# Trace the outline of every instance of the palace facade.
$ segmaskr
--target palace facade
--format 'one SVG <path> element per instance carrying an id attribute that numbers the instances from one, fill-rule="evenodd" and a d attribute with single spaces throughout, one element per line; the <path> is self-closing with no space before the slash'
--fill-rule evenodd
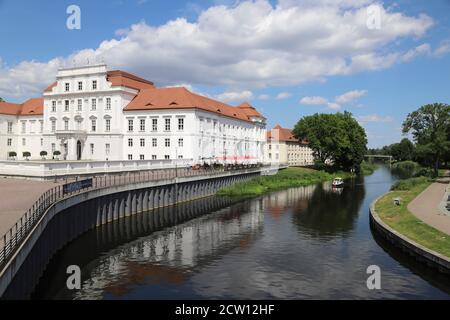
<path id="1" fill-rule="evenodd" d="M 99 65 L 62 69 L 57 72 L 56 81 L 45 90 L 42 97 L 29 100 L 22 104 L 0 102 L 0 160 L 8 160 L 11 152 L 15 152 L 18 160 L 24 160 L 23 152 L 31 152 L 31 159 L 41 159 L 40 154 L 42 150 L 48 153 L 47 159 L 52 158 L 55 151 L 61 152 L 59 158 L 65 160 L 103 161 L 114 160 L 161 160 L 188 159 L 195 163 L 211 162 L 230 163 L 264 163 L 264 147 L 266 140 L 265 117 L 248 103 L 232 106 L 192 92 L 183 87 L 158 88 L 152 82 L 123 71 L 108 71 L 105 64 Z"/>

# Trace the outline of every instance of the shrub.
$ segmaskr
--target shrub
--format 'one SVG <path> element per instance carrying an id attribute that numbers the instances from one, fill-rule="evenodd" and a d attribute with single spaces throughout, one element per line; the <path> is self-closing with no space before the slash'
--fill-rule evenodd
<path id="1" fill-rule="evenodd" d="M 27 161 L 30 156 L 31 158 L 31 153 L 27 151 L 24 151 L 23 153 L 23 157 L 27 158 L 26 159 Z"/>
<path id="2" fill-rule="evenodd" d="M 417 176 L 417 173 L 420 169 L 420 165 L 418 163 L 411 161 L 401 161 L 403 162 L 398 162 L 393 165 L 391 170 L 401 178 L 404 179 L 410 178 L 414 176 Z"/>
<path id="3" fill-rule="evenodd" d="M 61 152 L 57 150 L 53 152 L 54 157 L 55 156 L 57 156 L 61 155 Z"/>
<path id="4" fill-rule="evenodd" d="M 40 154 L 40 156 L 45 157 L 43 156 L 47 156 L 48 153 L 45 151 L 41 151 Z"/>
<path id="5" fill-rule="evenodd" d="M 391 188 L 391 190 L 395 190 L 400 191 L 398 190 L 405 191 L 410 190 L 416 186 L 422 184 L 426 183 L 429 179 L 426 177 L 420 176 L 422 177 L 416 177 L 397 181 Z"/>
<path id="6" fill-rule="evenodd" d="M 9 157 L 12 158 L 16 157 L 17 155 L 17 153 L 13 151 L 10 151 L 8 154 Z"/>

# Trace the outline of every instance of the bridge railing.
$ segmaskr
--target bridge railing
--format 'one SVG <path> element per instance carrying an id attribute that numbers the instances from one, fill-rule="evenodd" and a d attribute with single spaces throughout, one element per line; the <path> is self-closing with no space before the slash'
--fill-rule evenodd
<path id="1" fill-rule="evenodd" d="M 197 176 L 216 176 L 228 171 L 236 173 L 251 173 L 260 171 L 262 167 L 258 166 L 243 166 L 243 167 L 232 169 L 222 168 L 212 168 L 206 169 L 202 168 L 194 169 L 190 167 L 186 167 L 173 169 L 162 169 L 134 172 L 124 172 L 116 174 L 108 174 L 100 176 L 95 176 L 86 180 L 92 180 L 87 184 L 68 188 L 68 185 L 72 183 L 61 184 L 50 189 L 43 193 L 36 201 L 20 218 L 2 237 L 0 241 L 0 272 L 48 209 L 54 204 L 59 201 L 73 196 L 82 193 L 98 189 L 146 182 L 175 179 L 179 178 Z"/>

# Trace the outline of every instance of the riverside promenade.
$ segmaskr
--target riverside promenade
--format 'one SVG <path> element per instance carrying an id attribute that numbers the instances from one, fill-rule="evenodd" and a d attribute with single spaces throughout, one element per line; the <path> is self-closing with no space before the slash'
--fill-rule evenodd
<path id="1" fill-rule="evenodd" d="M 440 206 L 450 182 L 449 172 L 447 171 L 446 175 L 433 183 L 418 196 L 408 204 L 408 210 L 415 216 L 422 221 L 438 230 L 450 235 L 450 213 L 446 214 L 441 206 Z"/>
<path id="2" fill-rule="evenodd" d="M 38 181 L 21 179 L 7 178 L 0 178 L 0 235 L 5 234 L 35 202 L 44 192 L 53 187 L 64 183 L 60 181 L 56 183 L 52 181 Z"/>

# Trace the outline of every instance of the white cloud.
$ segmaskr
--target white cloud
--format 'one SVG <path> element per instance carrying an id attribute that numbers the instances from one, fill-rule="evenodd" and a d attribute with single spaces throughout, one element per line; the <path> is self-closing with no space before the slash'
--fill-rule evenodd
<path id="1" fill-rule="evenodd" d="M 245 101 L 252 100 L 253 98 L 253 94 L 252 92 L 248 90 L 243 90 L 245 91 L 228 91 L 221 94 L 215 96 L 215 98 L 221 101 L 228 103 L 241 103 Z"/>
<path id="2" fill-rule="evenodd" d="M 433 54 L 436 57 L 440 57 L 445 55 L 450 52 L 450 40 L 446 40 L 442 41 L 439 47 L 434 50 Z"/>
<path id="3" fill-rule="evenodd" d="M 341 108 L 340 104 L 333 102 L 328 102 L 327 104 L 328 108 L 332 109 L 333 110 L 337 110 Z"/>
<path id="4" fill-rule="evenodd" d="M 358 72 L 384 69 L 396 63 L 405 62 L 421 52 L 399 52 L 396 44 L 403 38 L 421 38 L 434 23 L 428 15 L 409 16 L 393 9 L 385 9 L 381 4 L 382 28 L 376 31 L 366 28 L 366 6 L 374 1 L 327 0 L 313 1 L 281 0 L 273 7 L 268 0 L 238 1 L 232 5 L 215 5 L 201 12 L 196 21 L 190 22 L 183 18 L 176 19 L 159 26 L 152 26 L 142 22 L 117 31 L 116 38 L 104 41 L 96 48 L 80 50 L 66 57 L 56 58 L 47 62 L 24 61 L 14 66 L 0 65 L 0 94 L 11 96 L 27 96 L 38 93 L 54 80 L 57 67 L 71 65 L 74 59 L 79 65 L 89 58 L 91 62 L 104 60 L 112 68 L 119 68 L 136 73 L 153 81 L 159 85 L 169 85 L 177 82 L 207 85 L 220 85 L 229 88 L 250 88 L 272 86 L 295 85 L 308 81 L 325 79 L 329 76 L 354 74 Z M 438 52 L 447 52 L 444 47 Z"/>
<path id="5" fill-rule="evenodd" d="M 366 90 L 352 90 L 336 97 L 335 100 L 336 103 L 341 104 L 346 104 L 355 100 L 359 98 L 360 97 L 367 95 L 368 91 Z"/>
<path id="6" fill-rule="evenodd" d="M 371 114 L 369 115 L 359 116 L 358 115 L 357 120 L 362 123 L 372 122 L 381 123 L 392 122 L 393 120 L 394 119 L 390 116 L 380 116 L 376 114 Z"/>
<path id="7" fill-rule="evenodd" d="M 282 92 L 280 93 L 276 96 L 277 101 L 278 100 L 281 100 L 286 99 L 292 96 L 292 94 L 288 92 Z"/>
<path id="8" fill-rule="evenodd" d="M 268 100 L 270 99 L 270 95 L 266 94 L 262 94 L 258 96 L 258 100 Z"/>
<path id="9" fill-rule="evenodd" d="M 325 105 L 329 102 L 328 101 L 326 98 L 318 96 L 305 96 L 300 100 L 300 104 L 309 105 Z"/>

